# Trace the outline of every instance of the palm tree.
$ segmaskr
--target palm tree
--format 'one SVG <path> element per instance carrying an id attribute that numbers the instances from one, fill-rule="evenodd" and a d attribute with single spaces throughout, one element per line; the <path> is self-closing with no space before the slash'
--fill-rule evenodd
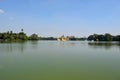
<path id="1" fill-rule="evenodd" d="M 21 32 L 25 31 L 23 30 L 25 29 L 21 29 Z"/>

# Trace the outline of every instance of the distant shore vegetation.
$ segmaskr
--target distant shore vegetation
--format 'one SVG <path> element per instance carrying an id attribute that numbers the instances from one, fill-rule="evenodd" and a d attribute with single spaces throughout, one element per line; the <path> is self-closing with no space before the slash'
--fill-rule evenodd
<path id="1" fill-rule="evenodd" d="M 33 41 L 38 40 L 56 40 L 59 38 L 53 37 L 41 37 L 36 34 L 35 33 L 29 36 L 28 37 L 22 28 L 21 31 L 17 33 L 13 32 L 14 31 L 0 32 L 0 42 L 21 42 L 31 40 Z M 67 36 L 69 39 L 70 40 L 74 41 L 79 40 L 85 40 L 88 38 L 77 38 L 73 36 Z"/>
<path id="2" fill-rule="evenodd" d="M 90 35 L 87 39 L 87 40 L 92 41 L 120 41 L 120 35 L 118 35 L 114 36 L 108 33 L 104 33 L 106 34 L 96 34 Z"/>
<path id="3" fill-rule="evenodd" d="M 24 30 L 22 28 L 21 31 L 18 33 L 14 33 L 13 31 L 9 31 L 1 33 L 0 34 L 0 42 L 21 42 L 29 40 L 39 40 L 39 38 L 37 34 L 32 34 L 31 36 L 27 36 L 25 32 L 24 34 Z"/>
<path id="4" fill-rule="evenodd" d="M 63 37 L 64 35 L 58 38 L 54 37 L 40 37 L 36 34 L 35 33 L 29 36 L 28 37 L 22 28 L 21 31 L 17 33 L 15 33 L 12 31 L 3 32 L 1 33 L 0 31 L 0 42 L 21 42 L 31 40 L 33 41 L 38 40 L 58 40 L 58 39 Z M 81 41 L 82 39 L 82 41 L 86 40 L 91 41 L 120 41 L 120 35 L 114 36 L 108 33 L 104 34 L 105 35 L 101 34 L 95 34 L 91 35 L 86 38 L 86 37 L 79 38 L 72 36 L 67 36 L 66 39 L 67 37 L 69 41 Z"/>

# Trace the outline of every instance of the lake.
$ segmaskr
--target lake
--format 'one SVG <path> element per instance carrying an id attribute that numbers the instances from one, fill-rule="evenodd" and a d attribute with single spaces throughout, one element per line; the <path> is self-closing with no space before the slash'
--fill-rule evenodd
<path id="1" fill-rule="evenodd" d="M 29 42 L 19 43 L 0 43 L 0 80 L 120 80 L 120 44 L 116 42 L 98 42 L 78 41 L 68 41 L 64 42 L 54 41 L 27 41 Z"/>

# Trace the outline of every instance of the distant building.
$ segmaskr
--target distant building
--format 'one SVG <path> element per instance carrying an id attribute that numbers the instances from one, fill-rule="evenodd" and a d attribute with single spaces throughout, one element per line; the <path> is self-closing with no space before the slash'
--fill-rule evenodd
<path id="1" fill-rule="evenodd" d="M 68 35 L 66 38 L 64 35 L 56 39 L 59 41 L 68 41 L 69 39 Z"/>

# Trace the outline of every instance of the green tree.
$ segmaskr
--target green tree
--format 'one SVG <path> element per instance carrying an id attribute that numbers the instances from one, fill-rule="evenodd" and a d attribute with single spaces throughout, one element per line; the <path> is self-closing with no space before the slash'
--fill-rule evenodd
<path id="1" fill-rule="evenodd" d="M 29 38 L 29 40 L 38 40 L 39 38 L 37 34 L 32 34 Z"/>
<path id="2" fill-rule="evenodd" d="M 27 35 L 25 33 L 21 32 L 18 34 L 18 39 L 21 40 L 27 40 Z"/>
<path id="3" fill-rule="evenodd" d="M 105 40 L 104 37 L 105 39 L 104 35 L 98 35 L 98 40 L 100 41 L 104 41 Z"/>
<path id="4" fill-rule="evenodd" d="M 90 40 L 88 41 L 94 40 L 94 36 L 92 35 L 90 35 L 87 39 L 88 40 Z"/>
<path id="5" fill-rule="evenodd" d="M 105 36 L 105 41 L 112 41 L 112 35 L 108 33 L 106 33 Z"/>
<path id="6" fill-rule="evenodd" d="M 23 30 L 25 29 L 21 29 L 21 32 L 25 31 Z"/>

